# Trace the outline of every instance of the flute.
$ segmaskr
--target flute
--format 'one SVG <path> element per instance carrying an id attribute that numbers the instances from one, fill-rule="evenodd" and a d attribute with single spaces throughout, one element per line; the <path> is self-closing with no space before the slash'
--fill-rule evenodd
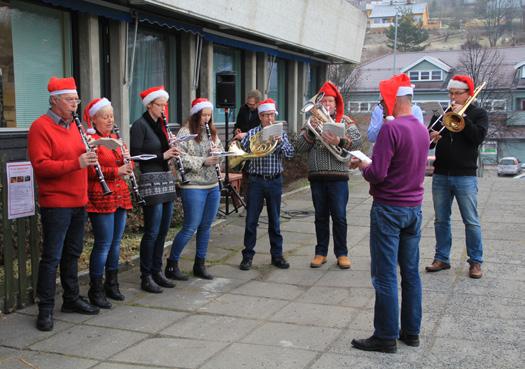
<path id="1" fill-rule="evenodd" d="M 215 164 L 215 169 L 218 182 L 219 186 L 219 188 L 221 191 L 223 187 L 221 179 L 220 165 L 219 164 Z M 205 127 L 209 143 L 210 143 L 210 152 L 211 150 L 212 140 L 211 131 L 208 123 L 205 123 Z"/>
<path id="2" fill-rule="evenodd" d="M 133 171 L 130 172 L 129 178 L 133 193 L 137 204 L 142 205 L 140 206 L 145 205 L 145 201 L 140 193 L 138 183 L 135 175 Z M 114 133 L 117 137 L 117 139 L 120 139 L 119 129 L 117 125 L 113 125 L 113 131 Z M 127 157 L 123 155 L 124 164 L 128 164 L 131 162 L 130 161 Z"/>
<path id="3" fill-rule="evenodd" d="M 177 169 L 180 174 L 181 178 L 181 183 L 186 185 L 190 181 L 186 179 L 185 174 L 185 170 L 181 159 L 180 156 L 176 156 L 173 158 L 176 165 Z M 163 120 L 167 133 L 170 147 L 171 147 L 175 144 L 172 144 L 176 139 L 171 132 L 169 128 L 167 120 L 164 113 L 162 112 L 161 111 L 161 116 Z"/>
<path id="4" fill-rule="evenodd" d="M 91 152 L 93 151 L 90 145 L 84 129 L 76 112 L 73 112 L 73 116 L 74 120 L 86 149 L 86 152 Z M 106 182 L 99 163 L 97 162 L 94 166 L 96 173 L 99 182 L 102 187 L 104 196 L 110 195 L 112 192 Z"/>

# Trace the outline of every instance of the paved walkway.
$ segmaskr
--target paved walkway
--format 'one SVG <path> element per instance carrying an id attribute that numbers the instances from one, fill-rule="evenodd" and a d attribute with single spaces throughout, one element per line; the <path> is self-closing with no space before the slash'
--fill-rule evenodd
<path id="1" fill-rule="evenodd" d="M 260 230 L 253 270 L 245 272 L 239 270 L 244 218 L 233 215 L 214 228 L 210 248 L 211 271 L 217 278 L 211 282 L 192 278 L 159 295 L 146 294 L 138 289 L 137 267 L 121 275 L 126 301 L 94 317 L 56 312 L 55 330 L 46 334 L 34 328 L 36 310 L 34 306 L 0 318 L 0 369 L 30 368 L 51 369 L 69 368 L 124 369 L 164 368 L 247 369 L 416 368 L 525 368 L 525 261 L 524 228 L 525 210 L 524 181 L 507 178 L 485 178 L 480 181 L 479 205 L 482 217 L 485 245 L 484 277 L 480 280 L 468 279 L 463 229 L 456 206 L 454 214 L 453 268 L 433 275 L 422 273 L 424 288 L 424 313 L 421 348 L 410 348 L 400 343 L 397 354 L 367 353 L 350 348 L 351 339 L 366 337 L 372 333 L 373 295 L 369 273 L 369 211 L 371 203 L 367 184 L 358 176 L 351 178 L 348 211 L 348 244 L 353 265 L 350 271 L 338 270 L 333 254 L 325 266 L 315 270 L 308 268 L 315 241 L 310 193 L 307 189 L 285 196 L 283 226 L 286 255 L 292 266 L 289 270 L 278 270 L 269 265 L 268 240 L 263 219 L 260 223 Z M 430 179 L 427 178 L 423 237 L 421 243 L 421 270 L 431 261 L 433 254 L 433 214 L 430 196 Z M 193 247 L 185 253 L 184 270 L 190 270 Z"/>

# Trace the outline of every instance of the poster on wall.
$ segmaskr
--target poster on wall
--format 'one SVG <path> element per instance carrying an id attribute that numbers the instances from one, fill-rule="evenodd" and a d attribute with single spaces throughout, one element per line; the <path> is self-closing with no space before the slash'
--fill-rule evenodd
<path id="1" fill-rule="evenodd" d="M 34 182 L 33 170 L 30 161 L 25 161 L 23 162 L 12 162 L 6 164 L 7 181 L 8 189 L 7 193 L 8 199 L 8 219 L 13 219 L 35 215 Z"/>

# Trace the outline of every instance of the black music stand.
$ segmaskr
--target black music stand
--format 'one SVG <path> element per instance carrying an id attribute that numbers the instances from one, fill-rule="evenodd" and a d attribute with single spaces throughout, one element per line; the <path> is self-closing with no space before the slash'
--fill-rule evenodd
<path id="1" fill-rule="evenodd" d="M 237 191 L 231 184 L 229 180 L 229 159 L 227 155 L 225 158 L 225 175 L 222 190 L 222 194 L 225 198 L 225 210 L 219 209 L 219 211 L 221 214 L 226 216 L 238 211 L 238 209 L 242 207 L 246 207 L 246 205 L 239 193 Z M 225 115 L 225 151 L 228 152 L 229 148 L 229 131 L 228 127 L 229 121 L 229 107 L 224 107 Z M 232 201 L 233 208 L 230 212 L 229 203 L 230 197 Z"/>

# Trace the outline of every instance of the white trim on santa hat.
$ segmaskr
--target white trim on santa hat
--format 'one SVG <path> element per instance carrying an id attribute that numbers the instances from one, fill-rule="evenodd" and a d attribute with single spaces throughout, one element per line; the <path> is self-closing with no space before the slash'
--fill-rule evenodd
<path id="1" fill-rule="evenodd" d="M 206 108 L 209 108 L 213 110 L 213 104 L 209 101 L 202 101 L 202 102 L 195 104 L 190 110 L 190 115 L 193 115 Z"/>
<path id="2" fill-rule="evenodd" d="M 57 90 L 50 92 L 51 97 L 52 96 L 64 94 L 73 94 L 77 93 L 77 90 L 75 89 L 65 89 L 61 90 Z"/>
<path id="3" fill-rule="evenodd" d="M 274 111 L 277 116 L 278 114 L 275 104 L 273 103 L 263 103 L 265 104 L 260 104 L 258 107 L 258 114 L 269 111 Z"/>
<path id="4" fill-rule="evenodd" d="M 461 81 L 453 79 L 451 79 L 448 84 L 447 89 L 448 90 L 452 89 L 453 88 L 458 89 L 469 90 L 469 86 L 465 83 Z"/>
<path id="5" fill-rule="evenodd" d="M 105 107 L 111 105 L 111 103 L 106 97 L 102 98 L 89 109 L 89 116 L 92 117 L 100 110 Z"/>
<path id="6" fill-rule="evenodd" d="M 161 89 L 154 91 L 145 96 L 143 100 L 143 104 L 145 107 L 153 101 L 158 98 L 162 98 L 169 99 L 169 94 L 164 90 Z"/>
<path id="7" fill-rule="evenodd" d="M 400 96 L 413 95 L 413 87 L 409 86 L 400 86 L 397 91 L 396 96 Z"/>

